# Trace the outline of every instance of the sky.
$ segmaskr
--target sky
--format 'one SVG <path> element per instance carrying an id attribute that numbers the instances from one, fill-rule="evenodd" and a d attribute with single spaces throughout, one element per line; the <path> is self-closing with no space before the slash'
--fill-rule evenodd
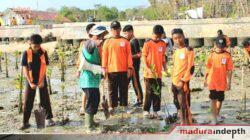
<path id="1" fill-rule="evenodd" d="M 3 11 L 8 8 L 15 8 L 19 7 L 26 8 L 37 9 L 37 1 L 38 1 L 38 10 L 45 10 L 48 8 L 54 8 L 58 10 L 63 6 L 74 6 L 78 7 L 82 9 L 93 9 L 95 4 L 99 4 L 104 5 L 109 7 L 113 7 L 113 6 L 118 8 L 118 10 L 125 10 L 125 9 L 137 7 L 142 6 L 149 6 L 149 4 L 148 0 L 5 0 L 0 0 L 0 11 Z"/>

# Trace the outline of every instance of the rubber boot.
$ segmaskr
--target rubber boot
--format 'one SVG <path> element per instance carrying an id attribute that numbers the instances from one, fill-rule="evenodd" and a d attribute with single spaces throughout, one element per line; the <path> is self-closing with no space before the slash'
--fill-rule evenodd
<path id="1" fill-rule="evenodd" d="M 85 126 L 88 130 L 92 130 L 93 128 L 93 115 L 86 113 L 85 114 Z"/>
<path id="2" fill-rule="evenodd" d="M 93 125 L 94 127 L 98 127 L 99 125 L 99 123 L 94 121 L 94 114 L 93 116 Z"/>

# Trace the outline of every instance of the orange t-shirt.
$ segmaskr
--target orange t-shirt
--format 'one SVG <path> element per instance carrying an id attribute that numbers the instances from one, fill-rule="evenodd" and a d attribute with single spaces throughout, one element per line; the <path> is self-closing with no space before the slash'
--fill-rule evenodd
<path id="1" fill-rule="evenodd" d="M 208 88 L 209 90 L 224 91 L 227 89 L 227 71 L 229 71 L 233 70 L 233 66 L 231 54 L 225 51 L 221 53 L 219 53 L 213 52 L 209 55 L 206 67 L 206 74 L 208 74 L 207 80 L 208 84 Z"/>
<path id="2" fill-rule="evenodd" d="M 119 38 L 110 38 L 106 40 L 105 41 L 103 45 L 102 54 L 102 67 L 107 68 L 107 70 L 109 73 L 114 72 L 127 72 L 129 68 L 132 69 L 133 67 L 133 63 L 132 58 L 130 42 L 125 38 L 121 37 Z"/>
<path id="3" fill-rule="evenodd" d="M 191 78 L 192 77 L 191 70 L 194 65 L 194 53 L 192 48 L 188 47 L 183 47 L 185 48 L 177 48 L 173 56 L 174 66 L 173 65 L 172 76 L 172 81 L 174 85 L 178 85 L 176 84 L 180 81 L 188 82 Z"/>
<path id="4" fill-rule="evenodd" d="M 26 24 L 28 25 L 32 25 L 33 21 L 33 20 L 29 18 L 28 20 L 27 18 Z"/>
<path id="5" fill-rule="evenodd" d="M 250 53 L 250 45 L 244 49 L 246 50 L 246 51 Z"/>
<path id="6" fill-rule="evenodd" d="M 157 74 L 157 78 L 160 78 L 162 77 L 162 73 L 163 63 L 165 62 L 165 58 L 166 46 L 165 42 L 161 41 L 156 42 L 152 40 L 147 40 L 149 41 L 145 42 L 142 51 L 142 55 L 143 59 L 145 57 L 146 60 L 144 60 L 149 67 L 152 65 L 154 65 L 155 73 Z M 156 78 L 154 75 L 150 74 L 152 72 L 149 72 L 145 67 L 144 72 L 144 77 L 147 78 Z"/>
<path id="7" fill-rule="evenodd" d="M 226 44 L 228 48 L 231 44 L 230 40 L 228 36 L 224 35 L 225 40 L 226 38 Z"/>

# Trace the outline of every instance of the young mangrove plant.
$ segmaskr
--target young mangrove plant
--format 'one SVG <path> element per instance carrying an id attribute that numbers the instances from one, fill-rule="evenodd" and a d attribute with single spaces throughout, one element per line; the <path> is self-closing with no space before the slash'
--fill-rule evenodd
<path id="1" fill-rule="evenodd" d="M 51 82 L 52 68 L 51 66 L 48 66 L 46 72 L 46 77 L 48 85 L 48 91 L 51 96 L 52 93 L 52 89 Z"/>
<path id="2" fill-rule="evenodd" d="M 2 60 L 3 52 L 0 51 L 0 72 L 2 72 Z"/>
<path id="3" fill-rule="evenodd" d="M 15 82 L 15 86 L 17 90 L 18 88 L 19 92 L 18 107 L 18 112 L 21 113 L 23 112 L 22 96 L 23 86 L 24 88 L 23 84 L 24 86 L 25 77 L 23 75 L 23 71 L 21 67 L 20 73 L 17 78 L 16 78 L 14 82 Z"/>
<path id="4" fill-rule="evenodd" d="M 15 69 L 18 70 L 18 60 L 20 55 L 19 51 L 16 50 L 14 53 L 15 59 Z"/>
<path id="5" fill-rule="evenodd" d="M 6 51 L 5 53 L 5 66 L 6 74 L 6 78 L 9 78 L 9 75 L 8 72 L 9 74 L 8 69 L 8 63 L 9 59 L 8 61 L 8 55 Z"/>
<path id="6" fill-rule="evenodd" d="M 65 80 L 65 73 L 66 69 L 65 58 L 65 53 L 62 48 L 59 48 L 59 53 L 58 51 L 59 59 L 60 66 L 61 72 L 61 82 L 64 82 Z"/>

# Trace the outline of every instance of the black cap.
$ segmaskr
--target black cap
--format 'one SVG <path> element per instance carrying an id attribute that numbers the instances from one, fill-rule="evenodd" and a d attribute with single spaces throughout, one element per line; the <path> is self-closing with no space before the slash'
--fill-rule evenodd
<path id="1" fill-rule="evenodd" d="M 158 35 L 162 35 L 164 33 L 164 29 L 162 25 L 155 25 L 153 28 L 153 33 Z"/>
<path id="2" fill-rule="evenodd" d="M 113 21 L 111 24 L 111 28 L 121 28 L 121 26 L 120 22 L 117 21 Z"/>
<path id="3" fill-rule="evenodd" d="M 221 48 L 225 48 L 227 46 L 226 39 L 223 37 L 217 37 L 215 42 L 216 42 L 217 47 Z"/>
<path id="4" fill-rule="evenodd" d="M 182 29 L 180 28 L 174 28 L 171 32 L 172 36 L 174 34 L 179 34 L 177 33 L 184 35 L 184 33 Z"/>

